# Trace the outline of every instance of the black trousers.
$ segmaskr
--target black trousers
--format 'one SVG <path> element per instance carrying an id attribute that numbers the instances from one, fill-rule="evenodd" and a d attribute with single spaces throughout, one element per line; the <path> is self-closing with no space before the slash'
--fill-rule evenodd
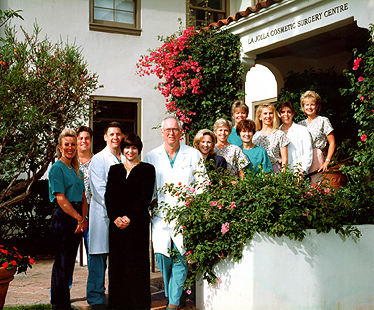
<path id="1" fill-rule="evenodd" d="M 77 226 L 77 221 L 73 218 L 65 213 L 57 203 L 56 209 L 51 220 L 51 230 L 55 251 L 55 259 L 52 270 L 51 283 L 51 303 L 54 309 L 71 309 L 70 304 L 70 300 L 69 279 L 73 271 L 78 248 L 82 234 L 73 234 Z M 71 203 L 75 210 L 80 214 L 82 213 L 82 209 L 81 202 L 77 203 Z"/>

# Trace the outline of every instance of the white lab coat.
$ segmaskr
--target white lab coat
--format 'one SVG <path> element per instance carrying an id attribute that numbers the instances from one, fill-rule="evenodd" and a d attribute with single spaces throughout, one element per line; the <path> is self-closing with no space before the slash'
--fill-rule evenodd
<path id="1" fill-rule="evenodd" d="M 288 164 L 290 169 L 297 169 L 302 168 L 307 173 L 312 163 L 313 154 L 312 143 L 310 134 L 308 130 L 305 126 L 299 125 L 293 122 L 286 135 L 290 142 L 287 147 L 288 155 Z"/>
<path id="2" fill-rule="evenodd" d="M 164 194 L 164 192 L 157 192 L 157 189 L 162 187 L 167 183 L 173 183 L 177 186 L 180 181 L 183 185 L 187 185 L 198 182 L 205 185 L 205 180 L 204 176 L 192 173 L 196 171 L 204 172 L 205 170 L 202 159 L 201 152 L 180 142 L 180 149 L 175 160 L 173 168 L 171 167 L 169 159 L 165 149 L 164 144 L 152 150 L 144 156 L 144 161 L 153 165 L 156 170 L 156 181 L 154 197 L 158 199 L 158 203 L 164 202 L 173 205 L 177 205 L 177 197 L 173 197 L 169 194 Z M 183 238 L 182 234 L 175 235 L 174 229 L 176 224 L 175 221 L 170 223 L 165 222 L 164 217 L 166 213 L 161 210 L 152 220 L 152 228 L 154 252 L 162 254 L 169 257 L 168 249 L 171 248 L 171 238 L 182 255 L 187 251 L 183 248 Z"/>
<path id="3" fill-rule="evenodd" d="M 103 150 L 92 157 L 90 167 L 90 184 L 92 195 L 89 213 L 89 254 L 102 254 L 109 253 L 109 220 L 105 204 L 105 196 L 108 174 L 110 166 L 120 163 L 117 157 L 106 146 Z M 121 154 L 121 161 L 125 161 L 125 156 Z"/>

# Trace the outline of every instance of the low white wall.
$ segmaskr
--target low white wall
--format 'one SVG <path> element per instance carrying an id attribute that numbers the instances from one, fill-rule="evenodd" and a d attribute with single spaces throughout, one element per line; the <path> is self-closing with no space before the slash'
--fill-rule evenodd
<path id="1" fill-rule="evenodd" d="M 374 225 L 361 225 L 357 226 L 363 234 L 359 239 L 338 235 L 334 232 L 317 234 L 314 230 L 308 230 L 306 236 L 302 242 L 291 240 L 286 237 L 270 237 L 264 233 L 256 234 L 254 238 L 244 249 L 242 261 L 235 263 L 229 258 L 221 261 L 215 268 L 216 275 L 223 281 L 219 284 L 210 285 L 205 281 L 199 281 L 196 286 L 196 300 L 198 309 L 254 309 L 297 310 L 332 309 L 347 310 L 358 309 L 362 310 L 374 309 Z"/>

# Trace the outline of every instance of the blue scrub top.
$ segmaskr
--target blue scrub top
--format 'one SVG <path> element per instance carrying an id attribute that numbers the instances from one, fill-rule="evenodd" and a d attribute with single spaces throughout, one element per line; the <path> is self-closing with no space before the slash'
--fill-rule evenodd
<path id="1" fill-rule="evenodd" d="M 76 173 L 74 169 L 70 166 L 65 165 L 62 161 L 58 160 L 52 165 L 48 175 L 49 193 L 49 198 L 51 202 L 56 202 L 56 193 L 61 193 L 65 195 L 69 202 L 82 202 L 83 193 L 85 189 L 84 184 L 84 178 L 79 178 Z"/>
<path id="2" fill-rule="evenodd" d="M 240 137 L 240 136 L 237 135 L 236 130 L 233 126 L 232 129 L 232 130 L 227 140 L 230 144 L 233 144 L 239 146 L 239 147 L 242 146 L 242 141 Z"/>
<path id="3" fill-rule="evenodd" d="M 249 159 L 251 163 L 245 168 L 250 171 L 254 171 L 255 174 L 257 174 L 260 165 L 263 168 L 266 173 L 268 173 L 272 171 L 271 164 L 269 157 L 266 150 L 263 148 L 256 145 L 253 148 L 248 150 L 241 147 L 242 150 Z"/>

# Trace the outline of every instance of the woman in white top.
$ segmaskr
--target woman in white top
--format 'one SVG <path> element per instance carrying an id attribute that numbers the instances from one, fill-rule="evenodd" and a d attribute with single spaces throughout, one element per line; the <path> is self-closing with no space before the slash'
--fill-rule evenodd
<path id="1" fill-rule="evenodd" d="M 305 127 L 294 123 L 293 118 L 295 114 L 295 110 L 293 104 L 288 101 L 284 101 L 279 104 L 278 109 L 278 114 L 283 124 L 279 127 L 286 135 L 290 142 L 287 147 L 288 158 L 288 162 L 289 168 L 301 173 L 308 172 L 312 162 L 313 154 L 311 139 L 309 132 Z"/>
<path id="2" fill-rule="evenodd" d="M 307 117 L 308 118 L 298 123 L 306 127 L 307 127 L 312 139 L 313 155 L 313 160 L 310 168 L 309 169 L 309 173 L 313 172 L 317 170 L 321 173 L 311 176 L 311 182 L 315 184 L 323 171 L 324 172 L 328 170 L 328 166 L 333 156 L 336 145 L 335 138 L 332 125 L 327 117 L 319 116 L 319 114 L 321 107 L 321 97 L 316 92 L 308 90 L 301 97 L 301 106 L 302 110 Z M 326 147 L 327 149 L 326 159 L 325 157 Z"/>
<path id="3" fill-rule="evenodd" d="M 271 104 L 262 104 L 257 108 L 256 115 L 256 132 L 252 140 L 254 144 L 266 149 L 274 172 L 280 172 L 281 168 L 287 166 L 288 160 L 287 146 L 290 142 L 284 132 L 278 129 L 280 123 L 275 107 Z"/>

